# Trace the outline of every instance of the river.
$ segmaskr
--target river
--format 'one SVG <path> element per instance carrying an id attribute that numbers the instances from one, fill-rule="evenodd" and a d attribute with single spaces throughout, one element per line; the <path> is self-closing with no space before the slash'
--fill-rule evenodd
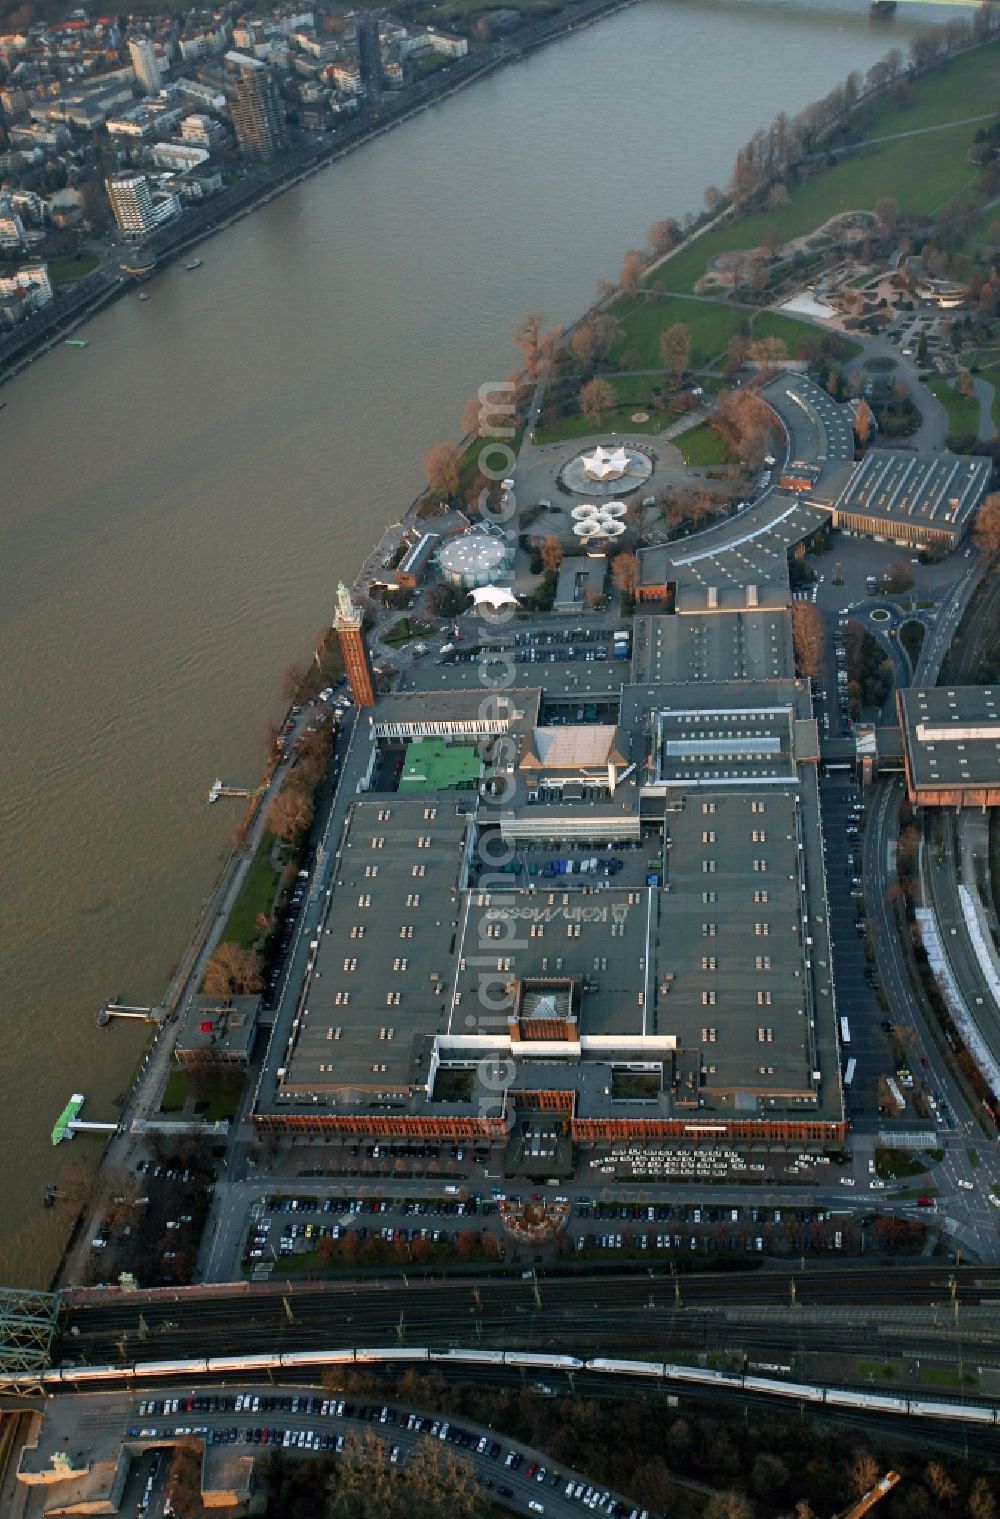
<path id="1" fill-rule="evenodd" d="M 4 1017 L 0 1282 L 43 1284 L 58 1257 L 66 1209 L 41 1210 L 42 1191 L 92 1139 L 51 1152 L 50 1127 L 72 1089 L 87 1093 L 86 1117 L 111 1118 L 143 1052 L 142 1028 L 119 1023 L 99 1032 L 94 1015 L 107 995 L 157 1002 L 224 858 L 239 804 L 205 805 L 212 778 L 254 783 L 262 767 L 264 721 L 279 710 L 282 665 L 307 655 L 330 615 L 337 577 L 352 578 L 366 551 L 421 487 L 420 459 L 433 442 L 456 434 L 463 400 L 483 381 L 505 376 L 516 363 L 509 336 L 524 309 L 541 308 L 553 322 L 573 318 L 656 218 L 700 209 L 704 186 L 725 183 L 737 148 L 781 109 L 793 112 L 948 11 L 904 6 L 890 25 L 871 25 L 864 0 L 758 4 L 751 0 L 645 0 L 496 74 L 374 142 L 203 246 L 200 271 L 166 270 L 150 283 L 148 303 L 127 297 L 86 326 L 87 350 L 56 349 L 7 387 L 0 425 L 0 691 L 6 771 L 0 794 L 0 1003 Z"/>

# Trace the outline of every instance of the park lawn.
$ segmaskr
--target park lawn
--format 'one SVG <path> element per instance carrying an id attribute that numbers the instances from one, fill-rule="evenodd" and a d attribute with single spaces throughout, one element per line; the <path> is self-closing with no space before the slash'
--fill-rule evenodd
<path id="1" fill-rule="evenodd" d="M 655 270 L 648 282 L 670 290 L 691 291 L 711 260 L 719 254 L 761 246 L 772 229 L 781 243 L 819 229 L 831 216 L 853 210 L 872 210 L 878 198 L 891 194 L 907 212 L 930 213 L 951 199 L 963 199 L 977 174 L 964 159 L 975 131 L 967 125 L 927 137 L 906 138 L 845 159 L 793 189 L 788 203 L 774 212 L 758 213 L 727 222 L 689 243 Z"/>
<path id="2" fill-rule="evenodd" d="M 160 1111 L 166 1113 L 180 1112 L 183 1108 L 188 1094 L 187 1080 L 184 1072 L 179 1069 L 173 1069 L 169 1073 L 160 1105 Z"/>
<path id="3" fill-rule="evenodd" d="M 220 942 L 235 942 L 245 949 L 254 948 L 261 936 L 257 923 L 259 915 L 271 916 L 281 874 L 270 860 L 275 838 L 269 831 L 265 831 L 231 912 Z"/>
<path id="4" fill-rule="evenodd" d="M 621 324 L 623 335 L 612 351 L 611 358 L 620 364 L 627 358 L 632 368 L 662 369 L 659 342 L 661 334 L 676 323 L 685 323 L 690 330 L 691 344 L 689 364 L 693 368 L 709 364 L 719 357 L 734 334 L 746 330 L 750 313 L 724 303 L 677 297 L 651 301 L 635 296 L 623 296 L 611 307 L 611 313 Z"/>
<path id="5" fill-rule="evenodd" d="M 865 118 L 864 137 L 868 139 L 932 127 L 985 113 L 1000 91 L 1000 44 L 994 42 L 947 61 L 927 75 L 921 77 L 912 87 L 912 101 L 900 109 L 887 94 L 861 111 Z"/>
<path id="6" fill-rule="evenodd" d="M 539 445 L 578 438 L 619 433 L 645 434 L 650 435 L 660 432 L 674 420 L 675 414 L 671 411 L 652 411 L 643 403 L 630 402 L 627 406 L 618 407 L 604 414 L 602 423 L 598 426 L 589 418 L 580 412 L 562 417 L 552 427 L 535 429 L 534 442 Z M 642 423 L 632 421 L 632 414 L 639 410 L 649 410 L 649 421 Z"/>
<path id="7" fill-rule="evenodd" d="M 705 422 L 688 431 L 678 435 L 673 441 L 682 454 L 688 467 L 700 467 L 722 465 L 731 462 L 732 457 L 723 439 L 718 432 L 711 424 Z"/>
<path id="8" fill-rule="evenodd" d="M 780 337 L 787 345 L 789 355 L 795 358 L 799 343 L 806 341 L 814 341 L 822 337 L 835 337 L 840 349 L 842 361 L 846 362 L 862 353 L 862 346 L 853 340 L 814 323 L 775 311 L 760 311 L 752 318 L 752 338 L 757 339 Z"/>
<path id="9" fill-rule="evenodd" d="M 949 381 L 942 377 L 929 378 L 925 383 L 945 408 L 948 414 L 950 433 L 958 437 L 978 436 L 980 413 L 979 403 L 976 397 L 962 397 L 952 386 Z"/>
<path id="10" fill-rule="evenodd" d="M 54 285 L 60 285 L 70 283 L 92 272 L 101 261 L 94 255 L 84 255 L 80 257 L 53 258 L 47 261 L 49 277 Z"/>

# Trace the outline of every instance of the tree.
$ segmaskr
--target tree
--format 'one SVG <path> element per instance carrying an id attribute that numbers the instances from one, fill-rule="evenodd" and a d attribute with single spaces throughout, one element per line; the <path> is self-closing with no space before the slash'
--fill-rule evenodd
<path id="1" fill-rule="evenodd" d="M 803 677 L 816 677 L 821 673 L 824 661 L 825 620 L 818 607 L 811 602 L 799 601 L 791 603 L 790 616 L 796 671 Z"/>
<path id="2" fill-rule="evenodd" d="M 634 597 L 638 583 L 639 575 L 639 562 L 637 556 L 628 550 L 617 555 L 612 562 L 611 568 L 612 582 L 623 597 Z"/>
<path id="3" fill-rule="evenodd" d="M 604 379 L 594 378 L 581 387 L 579 398 L 581 411 L 594 423 L 599 427 L 605 414 L 614 407 L 616 397 L 612 386 Z"/>
<path id="4" fill-rule="evenodd" d="M 513 341 L 520 351 L 530 378 L 534 380 L 538 374 L 540 358 L 540 342 L 544 324 L 544 317 L 542 313 L 530 311 L 522 318 L 514 332 Z"/>
<path id="5" fill-rule="evenodd" d="M 970 1494 L 968 1507 L 969 1519 L 997 1519 L 998 1508 L 997 1503 L 988 1481 L 985 1477 L 980 1477 L 976 1481 Z"/>
<path id="6" fill-rule="evenodd" d="M 753 1519 L 753 1512 L 750 1501 L 742 1494 L 734 1490 L 714 1494 L 703 1511 L 704 1519 Z"/>
<path id="7" fill-rule="evenodd" d="M 682 235 L 679 223 L 673 218 L 656 220 L 647 231 L 647 246 L 654 257 L 659 256 L 673 248 L 680 240 Z"/>
<path id="8" fill-rule="evenodd" d="M 430 489 L 439 496 L 449 497 L 457 490 L 459 482 L 459 473 L 462 456 L 461 450 L 454 443 L 442 442 L 433 446 L 426 455 L 424 461 L 425 475 Z"/>
<path id="9" fill-rule="evenodd" d="M 541 544 L 541 557 L 544 570 L 558 570 L 564 557 L 564 548 L 560 539 L 555 534 L 549 534 L 544 537 Z"/>
<path id="10" fill-rule="evenodd" d="M 303 667 L 295 663 L 289 663 L 283 672 L 282 681 L 282 695 L 291 705 L 300 702 L 307 691 L 308 681 L 308 671 Z"/>
<path id="11" fill-rule="evenodd" d="M 686 323 L 678 322 L 665 329 L 659 339 L 659 349 L 661 358 L 666 369 L 679 378 L 688 366 L 691 345 L 690 330 Z"/>
<path id="12" fill-rule="evenodd" d="M 748 353 L 753 362 L 763 367 L 770 368 L 787 359 L 787 344 L 779 337 L 773 336 L 752 341 L 749 346 Z"/>
<path id="13" fill-rule="evenodd" d="M 925 1480 L 939 1507 L 950 1507 L 953 1503 L 958 1494 L 957 1486 L 944 1465 L 937 1460 L 929 1463 L 925 1470 Z"/>
<path id="14" fill-rule="evenodd" d="M 975 387 L 971 372 L 965 368 L 960 368 L 956 377 L 955 386 L 956 393 L 964 398 L 969 399 L 975 395 Z"/>
<path id="15" fill-rule="evenodd" d="M 906 559 L 900 557 L 891 561 L 884 571 L 883 579 L 886 589 L 893 594 L 903 594 L 911 589 L 914 583 L 914 577 L 910 566 Z"/>
<path id="16" fill-rule="evenodd" d="M 706 208 L 710 215 L 715 215 L 721 208 L 725 201 L 725 196 L 722 191 L 712 184 L 705 189 L 703 197 Z"/>
<path id="17" fill-rule="evenodd" d="M 876 200 L 874 208 L 877 222 L 883 230 L 892 230 L 896 226 L 899 215 L 899 202 L 892 196 L 882 196 Z"/>
<path id="18" fill-rule="evenodd" d="M 851 1486 L 856 1497 L 860 1498 L 872 1488 L 878 1480 L 880 1475 L 880 1469 L 879 1464 L 871 1452 L 864 1450 L 859 1450 L 855 1454 L 850 1473 Z"/>
<path id="19" fill-rule="evenodd" d="M 864 445 L 869 441 L 873 419 L 871 410 L 866 400 L 862 397 L 858 401 L 855 408 L 854 425 L 854 431 L 859 444 Z"/>
<path id="20" fill-rule="evenodd" d="M 315 813 L 314 803 L 307 790 L 299 786 L 285 785 L 271 805 L 268 817 L 269 830 L 278 838 L 291 843 L 297 843 L 311 826 Z"/>
<path id="21" fill-rule="evenodd" d="M 1000 551 L 1000 494 L 992 493 L 984 498 L 977 511 L 973 531 L 973 542 L 978 553 L 985 559 L 990 559 Z"/>
<path id="22" fill-rule="evenodd" d="M 203 983 L 204 994 L 211 997 L 225 997 L 259 992 L 263 985 L 260 959 L 255 951 L 246 949 L 235 943 L 227 941 L 217 946 L 206 967 Z"/>
<path id="23" fill-rule="evenodd" d="M 629 294 L 635 294 L 638 289 L 644 264 L 642 256 L 637 250 L 629 250 L 625 255 L 620 272 L 619 281 L 622 289 Z"/>

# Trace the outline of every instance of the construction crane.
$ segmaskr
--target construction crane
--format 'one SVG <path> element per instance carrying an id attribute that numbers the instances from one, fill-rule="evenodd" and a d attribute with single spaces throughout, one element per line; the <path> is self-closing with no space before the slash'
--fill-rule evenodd
<path id="1" fill-rule="evenodd" d="M 901 1481 L 900 1475 L 894 1470 L 890 1470 L 887 1474 L 852 1505 L 834 1516 L 834 1519 L 859 1519 L 877 1504 Z"/>

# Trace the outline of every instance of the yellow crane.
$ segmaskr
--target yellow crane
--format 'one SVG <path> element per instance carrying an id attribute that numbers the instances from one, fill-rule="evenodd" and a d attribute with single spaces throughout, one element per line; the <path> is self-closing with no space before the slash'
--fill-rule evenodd
<path id="1" fill-rule="evenodd" d="M 860 1519 L 896 1486 L 900 1481 L 900 1475 L 894 1470 L 890 1470 L 887 1474 L 852 1505 L 835 1516 L 834 1519 Z"/>

